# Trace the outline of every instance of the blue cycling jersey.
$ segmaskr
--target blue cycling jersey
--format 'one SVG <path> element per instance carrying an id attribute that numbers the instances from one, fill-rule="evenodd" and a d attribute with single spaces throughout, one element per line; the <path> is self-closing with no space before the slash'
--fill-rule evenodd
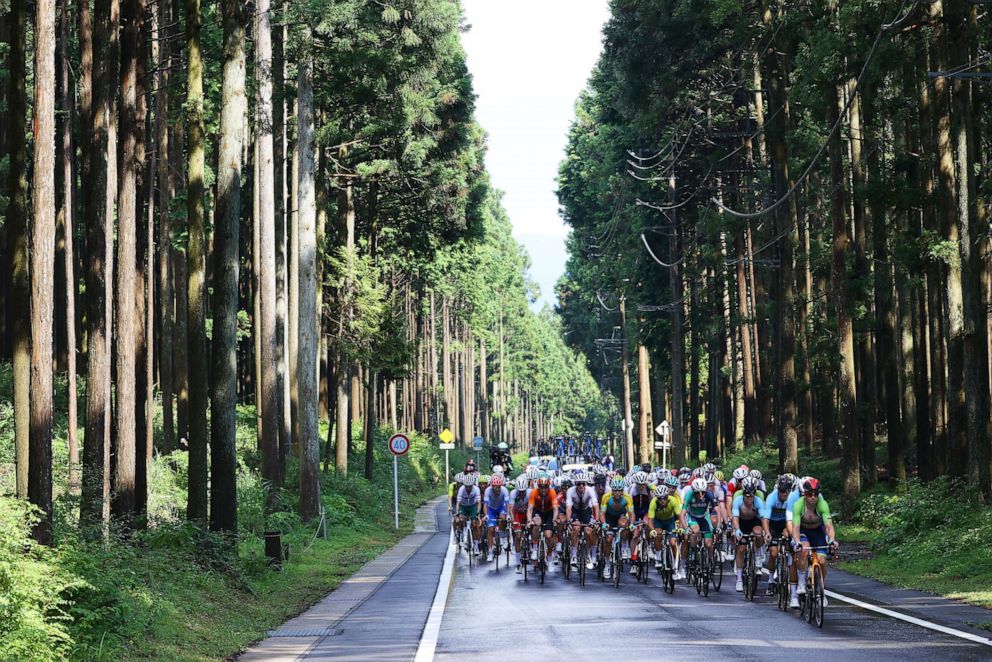
<path id="1" fill-rule="evenodd" d="M 790 518 L 794 503 L 799 497 L 799 492 L 792 492 L 784 502 L 780 500 L 777 491 L 765 497 L 764 506 L 761 513 L 761 518 L 773 521 L 786 521 Z"/>
<path id="2" fill-rule="evenodd" d="M 741 509 L 744 499 L 743 493 L 739 493 L 735 495 L 732 506 L 732 515 L 735 517 L 741 517 Z M 754 519 L 761 517 L 761 513 L 763 513 L 765 506 L 764 502 L 759 496 L 755 495 L 754 497 L 753 508 L 755 515 Z"/>

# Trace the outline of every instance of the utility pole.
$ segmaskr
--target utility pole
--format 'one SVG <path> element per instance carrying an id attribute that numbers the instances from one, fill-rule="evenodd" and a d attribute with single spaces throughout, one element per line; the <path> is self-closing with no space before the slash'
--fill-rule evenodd
<path id="1" fill-rule="evenodd" d="M 633 425 L 631 405 L 631 390 L 630 383 L 625 304 L 625 294 L 620 294 L 619 306 L 621 321 L 622 351 L 622 367 L 624 407 L 625 462 L 625 466 L 630 469 L 634 460 L 633 431 Z"/>

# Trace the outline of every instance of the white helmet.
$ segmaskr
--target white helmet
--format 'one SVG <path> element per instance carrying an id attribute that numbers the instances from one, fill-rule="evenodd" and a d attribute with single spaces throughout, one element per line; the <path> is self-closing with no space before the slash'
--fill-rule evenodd
<path id="1" fill-rule="evenodd" d="M 763 481 L 762 480 L 762 475 L 760 471 L 756 469 L 751 469 L 748 475 L 752 478 L 759 482 Z"/>
<path id="2" fill-rule="evenodd" d="M 538 467 L 533 465 L 529 465 L 525 471 L 526 476 L 529 480 L 533 480 L 537 478 L 539 473 Z"/>
<path id="3" fill-rule="evenodd" d="M 748 476 L 748 470 L 742 467 L 739 467 L 733 471 L 733 478 L 739 481 L 743 480 L 744 478 Z"/>
<path id="4" fill-rule="evenodd" d="M 463 478 L 463 484 L 466 486 L 475 486 L 478 481 L 478 474 L 474 473 L 468 473 Z"/>
<path id="5" fill-rule="evenodd" d="M 670 488 L 664 485 L 660 485 L 654 489 L 654 496 L 659 499 L 663 499 L 670 496 L 671 492 Z"/>
<path id="6" fill-rule="evenodd" d="M 504 473 L 504 469 L 502 465 L 494 465 L 492 469 L 494 474 L 502 474 Z"/>
<path id="7" fill-rule="evenodd" d="M 649 479 L 648 474 L 643 471 L 638 471 L 633 474 L 632 480 L 633 484 L 639 486 L 648 484 Z"/>
<path id="8" fill-rule="evenodd" d="M 529 480 L 526 475 L 520 475 L 516 480 L 515 485 L 518 490 L 526 490 L 529 484 Z"/>
<path id="9" fill-rule="evenodd" d="M 708 488 L 707 481 L 703 478 L 695 478 L 691 483 L 691 488 L 693 492 L 706 492 Z"/>
<path id="10" fill-rule="evenodd" d="M 457 472 L 454 477 L 454 481 L 460 484 L 464 483 L 465 474 L 462 472 Z"/>

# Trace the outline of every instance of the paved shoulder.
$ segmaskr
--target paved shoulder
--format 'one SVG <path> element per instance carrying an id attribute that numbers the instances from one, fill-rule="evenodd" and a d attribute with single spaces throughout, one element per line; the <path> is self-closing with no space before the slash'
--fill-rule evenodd
<path id="1" fill-rule="evenodd" d="M 445 498 L 441 497 L 418 509 L 415 532 L 369 563 L 315 606 L 270 632 L 268 637 L 237 658 L 239 662 L 297 662 L 301 660 L 408 660 L 414 657 L 433 598 L 449 537 Z"/>

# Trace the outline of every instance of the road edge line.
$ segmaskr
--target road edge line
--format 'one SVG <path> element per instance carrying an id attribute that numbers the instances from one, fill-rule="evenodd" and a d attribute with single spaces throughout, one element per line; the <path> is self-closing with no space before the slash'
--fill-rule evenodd
<path id="1" fill-rule="evenodd" d="M 956 637 L 975 643 L 992 647 L 992 639 L 939 624 L 865 602 L 836 592 L 828 589 L 824 591 L 825 595 L 831 598 L 839 600 L 863 609 L 881 614 L 885 616 Z M 762 573 L 770 577 L 770 573 L 766 568 L 762 568 Z"/>
<path id="2" fill-rule="evenodd" d="M 970 641 L 975 643 L 992 647 L 992 640 L 981 636 L 935 623 L 899 612 L 870 604 L 830 590 L 823 591 L 828 597 L 840 600 L 858 607 L 919 626 Z"/>
<path id="3" fill-rule="evenodd" d="M 450 590 L 453 574 L 456 547 L 450 543 L 450 533 L 449 542 L 442 570 L 434 597 L 415 657 L 413 662 L 431 662 L 434 658 L 444 611 Z"/>

